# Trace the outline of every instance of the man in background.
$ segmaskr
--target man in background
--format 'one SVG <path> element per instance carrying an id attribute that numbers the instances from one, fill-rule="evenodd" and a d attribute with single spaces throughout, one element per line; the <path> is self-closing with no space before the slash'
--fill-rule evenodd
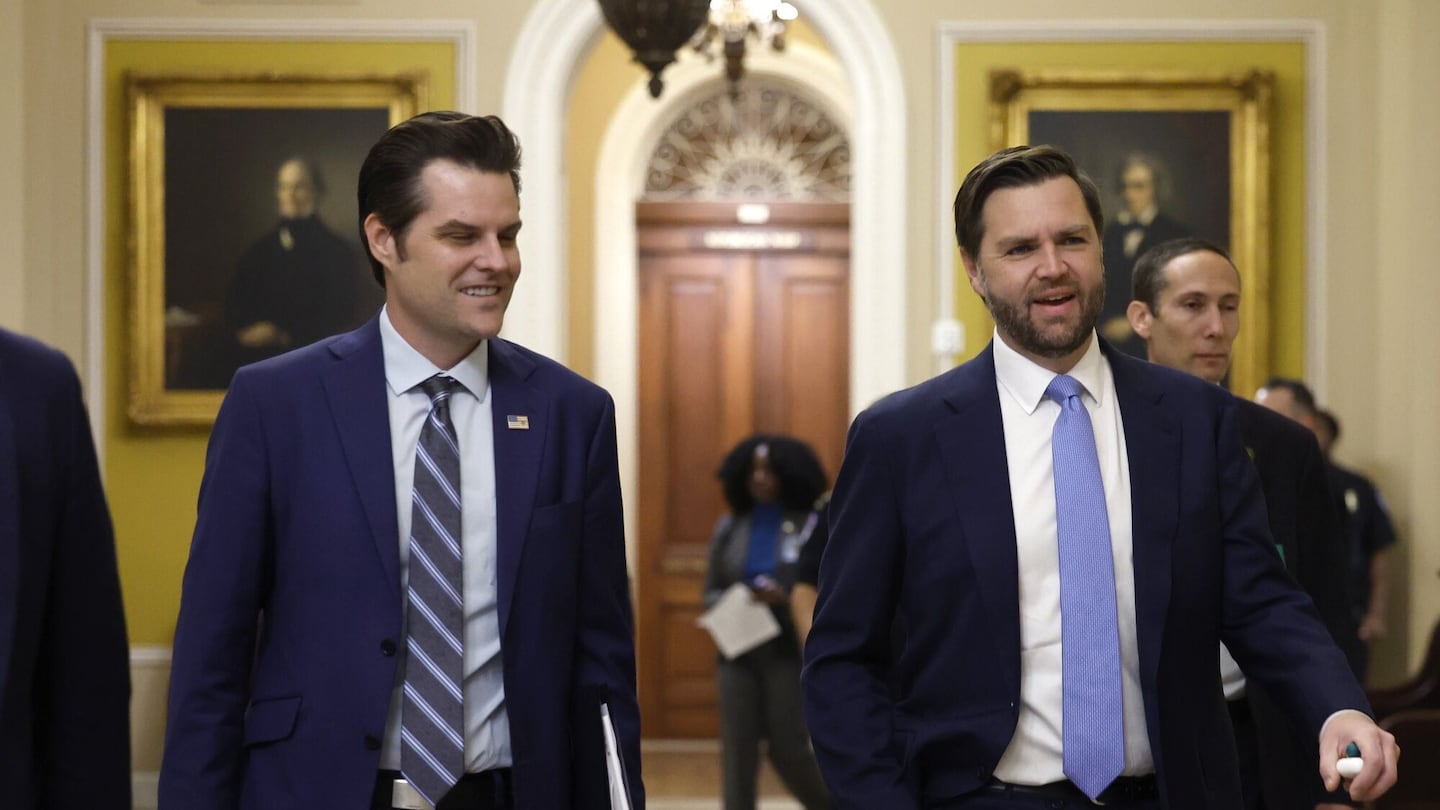
<path id="1" fill-rule="evenodd" d="M 1387 626 L 1389 551 L 1396 541 L 1396 534 L 1384 500 L 1371 480 L 1359 473 L 1334 462 L 1332 452 L 1341 432 L 1339 420 L 1329 410 L 1317 409 L 1315 413 L 1315 432 L 1326 460 L 1331 483 L 1346 521 L 1348 580 L 1351 610 L 1357 624 L 1360 645 L 1356 662 L 1357 677 L 1364 679 L 1368 668 L 1369 648 L 1372 642 L 1386 635 Z"/>
<path id="2" fill-rule="evenodd" d="M 79 381 L 65 355 L 28 338 L 0 329 L 0 806 L 17 810 L 128 810 L 131 806 L 128 647 L 113 533 Z"/>
<path id="3" fill-rule="evenodd" d="M 1347 598 L 1359 641 L 1346 651 L 1356 674 L 1363 682 L 1368 671 L 1369 646 L 1386 632 L 1389 550 L 1396 540 L 1396 535 L 1384 501 L 1374 483 L 1361 474 L 1336 464 L 1331 454 L 1340 433 L 1340 424 L 1335 416 L 1318 408 L 1313 392 L 1301 380 L 1274 376 L 1257 390 L 1255 398 L 1257 402 L 1302 424 L 1314 432 L 1326 461 L 1332 492 L 1344 521 L 1346 548 Z"/>
<path id="4" fill-rule="evenodd" d="M 1271 534 L 1285 566 L 1314 601 L 1330 633 L 1343 648 L 1355 640 L 1342 575 L 1344 552 L 1340 518 L 1331 499 L 1326 469 L 1314 436 L 1300 425 L 1255 403 L 1235 398 L 1241 440 L 1259 472 Z M 1134 268 L 1128 316 L 1135 333 L 1146 343 L 1149 359 L 1220 386 L 1229 368 L 1233 344 L 1239 331 L 1242 296 L 1240 275 L 1225 249 L 1199 238 L 1182 238 L 1161 243 L 1139 256 Z M 1314 741 L 1295 730 L 1260 684 L 1249 684 L 1230 653 L 1222 646 L 1221 676 L 1236 738 L 1246 807 L 1255 810 L 1311 810 L 1316 807 L 1345 807 L 1343 794 L 1327 794 L 1314 766 Z"/>

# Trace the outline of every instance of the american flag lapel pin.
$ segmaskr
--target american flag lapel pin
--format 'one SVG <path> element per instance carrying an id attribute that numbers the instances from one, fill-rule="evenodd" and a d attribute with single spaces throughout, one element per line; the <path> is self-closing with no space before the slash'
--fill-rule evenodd
<path id="1" fill-rule="evenodd" d="M 511 430 L 529 430 L 529 425 L 528 416 L 524 415 L 507 415 L 507 428 Z"/>

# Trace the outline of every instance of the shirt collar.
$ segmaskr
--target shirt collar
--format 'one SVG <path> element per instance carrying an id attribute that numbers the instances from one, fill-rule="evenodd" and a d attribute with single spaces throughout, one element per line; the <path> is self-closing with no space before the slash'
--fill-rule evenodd
<path id="1" fill-rule="evenodd" d="M 998 384 L 1029 414 L 1033 414 L 1043 399 L 1046 389 L 1057 374 L 1036 364 L 1005 343 L 996 330 L 992 342 Z M 1099 341 L 1092 331 L 1089 347 L 1075 365 L 1066 373 L 1080 383 L 1086 393 L 1099 404 L 1105 404 L 1100 399 L 1104 390 L 1102 384 L 1104 358 L 1099 346 Z"/>
<path id="2" fill-rule="evenodd" d="M 379 321 L 387 385 L 392 396 L 401 396 L 411 391 L 428 378 L 442 373 L 453 378 L 479 400 L 483 401 L 488 390 L 488 341 L 482 340 L 471 353 L 450 369 L 440 369 L 406 341 L 395 328 L 388 315 L 388 306 L 382 308 Z"/>

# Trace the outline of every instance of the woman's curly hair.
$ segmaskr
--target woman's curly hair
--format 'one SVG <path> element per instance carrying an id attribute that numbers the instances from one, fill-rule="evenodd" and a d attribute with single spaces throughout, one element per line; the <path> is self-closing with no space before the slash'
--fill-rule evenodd
<path id="1" fill-rule="evenodd" d="M 769 464 L 779 483 L 779 501 L 788 509 L 803 510 L 811 509 L 819 498 L 828 488 L 828 480 L 819 459 L 809 444 L 793 437 L 775 434 L 757 434 L 741 441 L 728 453 L 717 471 L 717 476 L 721 482 L 725 499 L 734 514 L 742 514 L 751 510 L 755 504 L 749 490 L 749 480 L 754 464 L 755 448 L 767 444 Z"/>

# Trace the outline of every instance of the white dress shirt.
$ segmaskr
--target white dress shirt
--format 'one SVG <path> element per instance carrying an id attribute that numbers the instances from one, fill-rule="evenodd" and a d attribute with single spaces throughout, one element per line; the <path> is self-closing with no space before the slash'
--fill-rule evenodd
<path id="1" fill-rule="evenodd" d="M 496 549 L 497 528 L 492 406 L 488 376 L 488 347 L 485 341 L 451 369 L 439 369 L 404 340 L 395 329 L 385 309 L 381 309 L 380 328 L 387 386 L 398 525 L 402 599 L 408 582 L 408 551 L 412 513 L 412 495 L 415 455 L 420 432 L 432 406 L 419 384 L 430 377 L 443 372 L 464 386 L 449 398 L 449 413 L 459 442 L 461 475 L 461 537 L 463 573 L 463 693 L 466 772 L 474 772 L 512 766 L 509 723 L 505 707 L 498 616 Z M 401 726 L 405 657 L 402 653 L 392 696 L 380 760 L 381 769 L 399 770 L 401 761 Z"/>
<path id="2" fill-rule="evenodd" d="M 1008 346 L 996 333 L 993 345 L 1017 544 L 1021 629 L 1021 700 L 1016 731 L 995 770 L 995 778 L 1017 784 L 1042 784 L 1064 780 L 1060 586 L 1054 477 L 1051 441 L 1060 406 L 1043 395 L 1055 373 L 1040 367 Z M 1068 374 L 1084 386 L 1083 400 L 1090 415 L 1105 494 L 1116 584 L 1125 738 L 1125 775 L 1153 773 L 1138 667 L 1131 515 L 1131 489 L 1124 431 L 1110 366 L 1093 335 L 1088 350 Z"/>

